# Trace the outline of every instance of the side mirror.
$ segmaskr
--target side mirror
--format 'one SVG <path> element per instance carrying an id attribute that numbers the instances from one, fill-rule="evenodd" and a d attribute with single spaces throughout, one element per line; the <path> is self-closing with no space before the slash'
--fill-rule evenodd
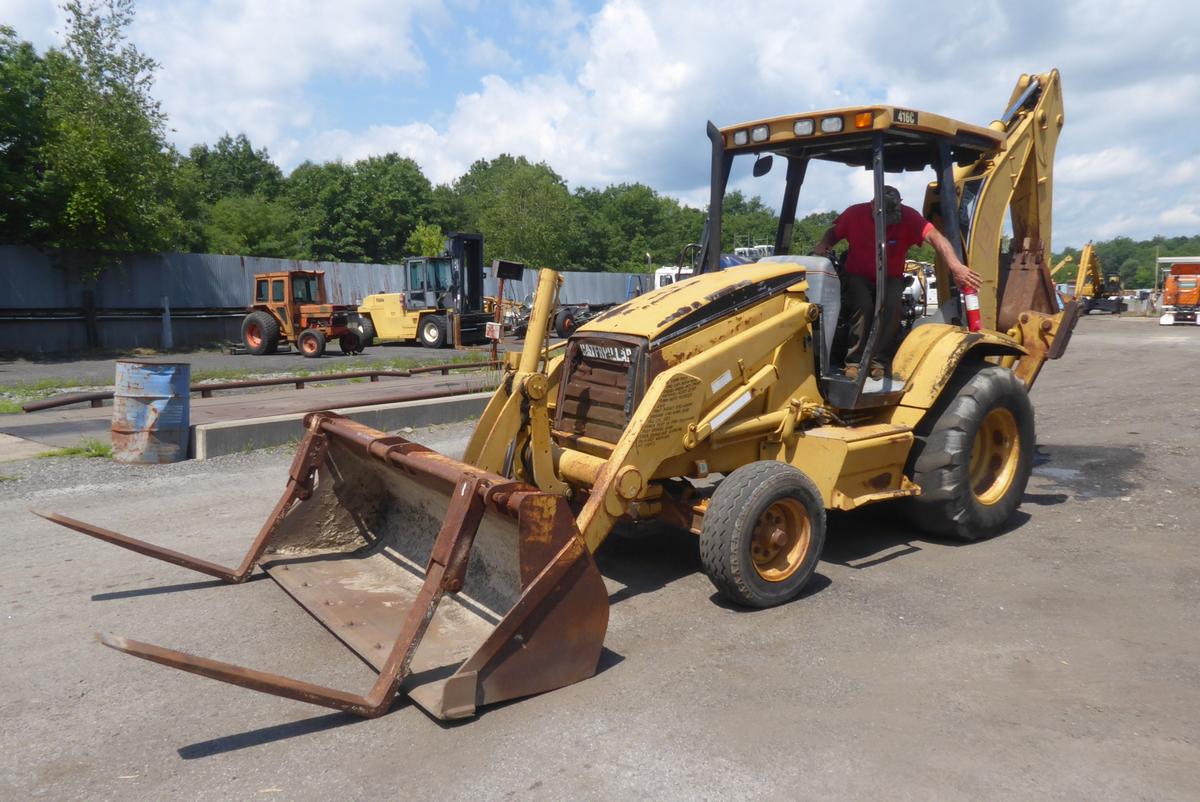
<path id="1" fill-rule="evenodd" d="M 754 177 L 761 177 L 769 173 L 773 165 L 773 156 L 769 154 L 764 156 L 760 156 L 754 163 L 752 172 Z"/>

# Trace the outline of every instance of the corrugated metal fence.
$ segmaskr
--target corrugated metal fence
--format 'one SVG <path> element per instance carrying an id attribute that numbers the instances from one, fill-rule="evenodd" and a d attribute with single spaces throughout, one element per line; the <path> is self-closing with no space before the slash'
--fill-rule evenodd
<path id="1" fill-rule="evenodd" d="M 136 347 L 163 348 L 165 329 L 161 314 L 167 304 L 171 309 L 170 330 L 175 348 L 183 348 L 239 339 L 242 310 L 251 302 L 254 274 L 299 269 L 324 271 L 332 303 L 356 304 L 367 295 L 379 292 L 403 291 L 403 266 L 178 253 L 130 255 L 95 281 L 85 281 L 79 269 L 69 266 L 69 261 L 28 247 L 0 245 L 0 351 L 56 353 L 94 347 L 117 349 Z M 650 287 L 651 276 L 638 274 L 565 272 L 561 300 L 566 303 L 616 303 Z M 507 282 L 505 296 L 523 301 L 536 286 L 536 272 L 528 269 L 521 281 Z M 486 279 L 486 293 L 496 294 L 496 280 Z"/>

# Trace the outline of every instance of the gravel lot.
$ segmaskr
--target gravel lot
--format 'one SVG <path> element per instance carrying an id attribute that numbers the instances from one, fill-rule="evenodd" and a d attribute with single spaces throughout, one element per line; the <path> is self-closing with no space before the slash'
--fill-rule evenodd
<path id="1" fill-rule="evenodd" d="M 606 543 L 599 561 L 611 590 L 612 614 L 601 672 L 592 681 L 486 711 L 473 721 L 445 727 L 406 702 L 381 719 L 366 721 L 224 685 L 117 654 L 91 642 L 92 632 L 109 631 L 349 689 L 363 689 L 374 676 L 268 580 L 227 588 L 175 567 L 142 558 L 40 521 L 25 508 L 52 509 L 220 561 L 235 562 L 277 498 L 291 455 L 281 449 L 156 468 L 117 467 L 101 461 L 38 460 L 0 465 L 0 507 L 6 555 L 0 567 L 3 648 L 0 652 L 0 799 L 250 799 L 413 798 L 654 799 L 721 798 L 1191 800 L 1200 797 L 1200 586 L 1198 473 L 1200 374 L 1180 369 L 1200 357 L 1200 331 L 1160 329 L 1152 321 L 1095 317 L 1082 320 L 1065 360 L 1047 365 L 1034 392 L 1040 444 L 1034 478 L 1011 531 L 969 546 L 925 538 L 899 526 L 886 507 L 833 516 L 824 560 L 807 595 L 781 608 L 747 613 L 722 604 L 699 569 L 695 540 L 686 535 Z M 466 426 L 419 432 L 415 438 L 449 453 L 462 449 Z"/>

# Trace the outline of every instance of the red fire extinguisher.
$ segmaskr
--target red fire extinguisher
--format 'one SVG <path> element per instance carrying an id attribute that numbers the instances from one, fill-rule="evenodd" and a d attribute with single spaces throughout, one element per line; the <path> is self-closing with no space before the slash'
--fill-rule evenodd
<path id="1" fill-rule="evenodd" d="M 981 322 L 979 298 L 976 290 L 971 288 L 963 288 L 964 301 L 968 326 L 969 331 L 974 332 L 981 330 L 982 327 Z"/>

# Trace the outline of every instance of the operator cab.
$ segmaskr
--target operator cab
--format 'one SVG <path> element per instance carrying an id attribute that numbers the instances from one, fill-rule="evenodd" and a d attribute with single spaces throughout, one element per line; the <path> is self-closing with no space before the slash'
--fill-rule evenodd
<path id="1" fill-rule="evenodd" d="M 822 308 L 822 320 L 816 329 L 822 390 L 829 404 L 840 409 L 859 409 L 894 404 L 904 392 L 904 381 L 895 378 L 869 379 L 865 369 L 855 378 L 846 377 L 833 344 L 840 306 L 840 278 L 837 264 L 825 258 L 790 255 L 798 197 L 809 163 L 814 159 L 870 170 L 873 176 L 877 285 L 882 286 L 886 273 L 883 192 L 885 173 L 933 169 L 937 178 L 926 197 L 925 215 L 963 256 L 975 206 L 965 190 L 961 199 L 956 195 L 953 167 L 968 166 L 1003 148 L 1004 134 L 934 114 L 888 106 L 864 106 L 760 120 L 719 129 L 710 122 L 707 127 L 712 149 L 709 213 L 698 261 L 698 272 L 717 271 L 724 196 L 734 158 L 753 156 L 755 178 L 768 174 L 777 156 L 786 164 L 786 180 L 772 255 L 761 260 L 803 263 L 807 271 L 810 298 Z M 946 270 L 940 264 L 937 271 L 943 291 L 940 321 L 960 324 L 965 318 L 958 293 L 946 279 Z M 884 294 L 877 292 L 874 314 L 861 365 L 876 356 Z"/>

